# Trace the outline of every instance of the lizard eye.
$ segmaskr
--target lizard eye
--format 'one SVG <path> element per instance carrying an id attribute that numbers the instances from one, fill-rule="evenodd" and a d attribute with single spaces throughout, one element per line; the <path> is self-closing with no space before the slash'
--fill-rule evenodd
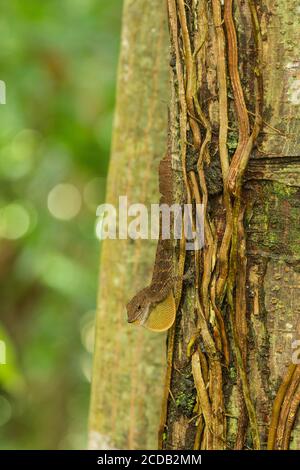
<path id="1" fill-rule="evenodd" d="M 141 305 L 138 305 L 137 309 L 138 308 L 139 311 L 141 309 Z"/>

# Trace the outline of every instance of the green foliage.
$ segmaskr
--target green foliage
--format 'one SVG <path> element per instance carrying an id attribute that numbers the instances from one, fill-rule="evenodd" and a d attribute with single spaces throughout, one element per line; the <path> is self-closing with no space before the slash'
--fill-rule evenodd
<path id="1" fill-rule="evenodd" d="M 1 38 L 0 77 L 6 84 L 6 105 L 0 105 L 0 287 L 1 301 L 0 338 L 6 345 L 6 365 L 0 364 L 0 448 L 16 449 L 81 448 L 85 447 L 90 383 L 93 318 L 96 306 L 99 248 L 99 243 L 95 235 L 95 207 L 103 202 L 105 191 L 105 180 L 108 167 L 122 4 L 121 0 L 107 2 L 96 0 L 12 0 L 1 3 L 0 34 Z"/>

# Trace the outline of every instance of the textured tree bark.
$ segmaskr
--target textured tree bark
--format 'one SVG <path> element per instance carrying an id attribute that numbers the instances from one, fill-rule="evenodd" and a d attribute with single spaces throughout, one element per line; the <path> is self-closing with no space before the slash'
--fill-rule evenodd
<path id="1" fill-rule="evenodd" d="M 156 447 L 163 377 L 164 350 L 165 336 L 154 334 L 127 324 L 125 306 L 127 302 L 151 276 L 154 259 L 155 244 L 145 240 L 105 240 L 102 244 L 101 267 L 96 330 L 96 335 L 89 432 L 89 448 L 146 449 Z M 165 150 L 167 131 L 168 77 L 168 40 L 166 8 L 162 6 L 161 0 L 124 0 L 123 27 L 118 80 L 117 100 L 110 168 L 107 186 L 107 202 L 118 206 L 118 197 L 125 194 L 128 198 L 128 204 L 141 203 L 148 205 L 159 201 L 157 173 L 159 162 Z"/>
<path id="2" fill-rule="evenodd" d="M 169 334 L 170 380 L 166 385 L 165 402 L 166 416 L 162 416 L 160 446 L 166 449 L 263 449 L 267 448 L 286 449 L 300 449 L 300 366 L 292 365 L 293 341 L 300 338 L 299 306 L 300 270 L 299 234 L 300 206 L 299 108 L 300 104 L 299 19 L 300 1 L 243 0 L 167 0 L 171 42 L 171 118 L 173 167 L 181 163 L 182 171 L 174 172 L 181 189 L 185 171 L 188 180 L 178 199 L 183 197 L 204 204 L 205 248 L 200 252 L 189 252 L 186 256 L 186 267 L 194 270 L 194 282 L 184 281 L 182 300 L 177 315 L 173 345 Z"/>

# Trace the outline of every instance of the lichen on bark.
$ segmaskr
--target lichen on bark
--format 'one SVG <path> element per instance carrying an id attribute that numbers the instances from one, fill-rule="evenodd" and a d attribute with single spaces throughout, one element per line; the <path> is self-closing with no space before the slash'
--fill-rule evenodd
<path id="1" fill-rule="evenodd" d="M 295 85 L 299 71 L 296 23 L 286 2 L 250 1 L 245 2 L 188 0 L 168 0 L 171 44 L 173 126 L 182 131 L 172 136 L 179 141 L 179 157 L 188 167 L 188 184 L 192 187 L 190 174 L 195 172 L 201 201 L 206 207 L 205 231 L 206 245 L 201 255 L 187 254 L 187 267 L 194 264 L 195 284 L 184 284 L 182 301 L 177 314 L 171 383 L 163 448 L 266 448 L 272 421 L 274 400 L 291 361 L 291 341 L 298 336 L 298 313 L 294 308 L 299 282 L 299 140 L 298 100 Z M 283 438 L 277 437 L 277 449 L 288 445 L 299 449 L 299 419 L 296 415 L 298 397 L 295 382 L 290 387 L 290 404 L 283 400 L 278 429 L 284 428 L 283 420 L 288 419 Z M 243 186 L 226 197 L 228 180 L 232 182 L 233 171 L 238 173 L 240 164 Z M 233 218 L 227 247 L 224 252 L 229 261 L 222 264 L 222 246 L 229 218 Z M 250 148 L 250 162 L 245 165 L 238 158 Z M 283 321 L 287 330 L 284 336 L 277 333 Z M 219 284 L 221 296 L 214 296 L 214 283 Z M 284 288 L 284 276 L 293 287 L 288 291 Z M 242 141 L 242 134 L 248 135 L 248 145 Z M 200 284 L 197 286 L 197 269 L 200 269 Z M 228 344 L 229 362 L 226 358 L 226 340 Z M 223 334 L 222 321 L 225 325 L 226 339 Z M 292 421 L 294 431 L 289 442 Z M 225 282 L 218 281 L 224 274 Z M 238 152 L 243 144 L 244 152 Z M 283 271 L 287 274 L 279 279 Z"/>
<path id="2" fill-rule="evenodd" d="M 297 22 L 298 2 L 281 0 L 234 1 L 224 22 L 225 7 L 231 7 L 231 0 L 168 0 L 171 47 L 170 65 L 172 154 L 177 203 L 185 199 L 205 204 L 206 248 L 200 253 L 189 252 L 186 256 L 186 271 L 192 271 L 194 278 L 185 280 L 175 326 L 169 336 L 168 358 L 169 363 L 160 428 L 160 446 L 166 449 L 184 449 L 267 448 L 267 438 L 271 448 L 300 448 L 299 385 L 299 368 L 291 369 L 293 341 L 299 338 L 299 220 L 300 170 L 299 147 L 299 35 Z M 116 241 L 103 244 L 90 424 L 91 447 L 155 448 L 162 369 L 163 338 L 127 327 L 124 321 L 124 304 L 150 276 L 154 256 L 149 255 L 147 244 Z M 108 202 L 116 202 L 116 194 L 128 194 L 133 202 L 158 202 L 157 167 L 163 153 L 166 139 L 167 37 L 163 24 L 166 19 L 165 5 L 159 0 L 134 2 L 126 0 L 124 12 L 124 23 L 113 150 L 108 189 Z M 259 133 L 250 144 L 250 160 L 242 172 L 243 184 L 236 193 L 228 191 L 228 174 L 232 161 L 236 160 L 235 170 L 239 171 L 239 147 L 245 144 L 259 120 Z M 263 93 L 257 101 L 258 78 L 263 81 Z"/>

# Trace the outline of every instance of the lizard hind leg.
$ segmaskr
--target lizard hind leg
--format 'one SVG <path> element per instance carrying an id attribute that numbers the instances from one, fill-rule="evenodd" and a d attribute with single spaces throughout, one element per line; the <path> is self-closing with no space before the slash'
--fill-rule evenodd
<path id="1" fill-rule="evenodd" d="M 146 329 L 157 332 L 162 332 L 168 330 L 173 324 L 175 320 L 176 314 L 176 307 L 173 292 L 171 292 L 166 298 L 166 299 L 156 305 L 156 306 L 151 312 L 147 320 L 144 325 Z"/>

